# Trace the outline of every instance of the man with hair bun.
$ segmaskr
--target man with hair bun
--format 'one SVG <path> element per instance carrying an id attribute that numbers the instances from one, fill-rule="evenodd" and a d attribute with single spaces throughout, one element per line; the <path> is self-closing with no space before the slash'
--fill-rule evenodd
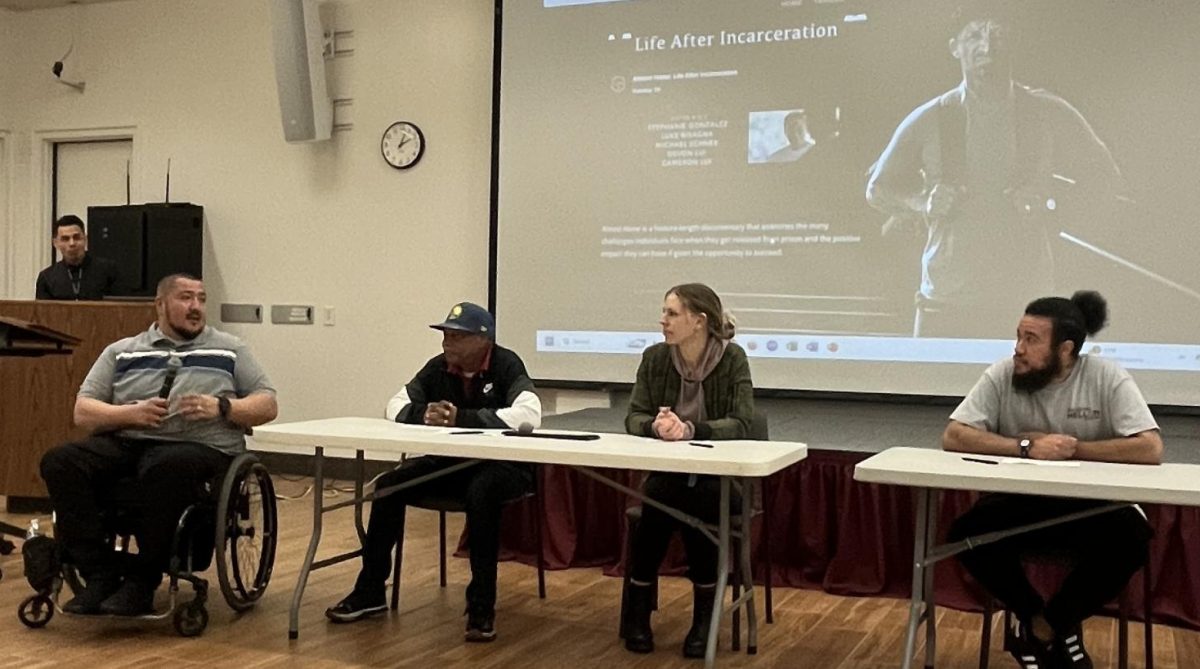
<path id="1" fill-rule="evenodd" d="M 1071 298 L 1043 297 L 1028 304 L 1018 326 L 1014 355 L 991 365 L 953 414 L 943 436 L 944 450 L 1045 460 L 1084 460 L 1153 465 L 1160 464 L 1163 446 L 1157 424 L 1131 376 L 1112 359 L 1079 353 L 1087 337 L 1100 331 L 1107 322 L 1107 305 L 1100 293 L 1079 290 Z M 1092 668 L 1081 634 L 1081 622 L 1116 597 L 1144 562 L 1151 529 L 1139 507 L 1127 507 L 1011 537 L 962 552 L 958 559 L 982 586 L 1016 616 L 1017 626 L 1006 630 L 1008 647 L 1021 668 Z M 1007 494 L 984 494 L 970 510 L 956 520 L 948 536 L 953 542 L 1111 504 L 1104 501 Z M 1031 586 L 1022 566 L 1023 556 L 1040 554 L 1070 555 L 1074 568 L 1048 602 Z"/>

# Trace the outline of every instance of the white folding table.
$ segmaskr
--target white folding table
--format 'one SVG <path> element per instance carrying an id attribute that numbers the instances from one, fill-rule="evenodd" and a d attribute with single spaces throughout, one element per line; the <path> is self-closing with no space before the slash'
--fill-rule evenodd
<path id="1" fill-rule="evenodd" d="M 711 441 L 711 447 L 694 446 L 689 442 L 668 442 L 622 434 L 603 433 L 588 441 L 503 435 L 499 430 L 476 430 L 407 425 L 378 418 L 343 417 L 256 427 L 253 438 L 255 451 L 314 455 L 314 525 L 308 548 L 293 595 L 289 621 L 289 639 L 298 638 L 300 604 L 310 571 L 357 557 L 361 550 L 314 561 L 322 532 L 322 515 L 327 512 L 352 505 L 356 506 L 356 524 L 361 539 L 365 536 L 361 521 L 362 502 L 466 467 L 480 460 L 497 460 L 569 466 L 594 479 L 637 498 L 704 532 L 718 547 L 718 564 L 728 564 L 731 535 L 729 505 L 731 489 L 737 479 L 748 503 L 751 479 L 766 477 L 806 458 L 808 448 L 802 443 L 749 440 Z M 720 512 L 715 535 L 711 525 L 660 503 L 593 470 L 599 467 L 718 476 L 720 480 Z M 393 455 L 396 461 L 406 452 L 462 458 L 467 461 L 428 476 L 365 495 L 362 478 L 364 452 Z M 324 506 L 322 495 L 324 457 L 330 453 L 355 457 L 358 467 L 354 499 Z M 737 565 L 747 586 L 745 593 L 720 611 L 727 614 L 745 605 L 747 611 L 748 653 L 756 651 L 757 637 L 753 582 L 750 567 L 750 541 L 741 541 Z M 706 652 L 706 667 L 713 667 L 721 615 L 714 615 Z M 739 535 L 749 538 L 750 514 L 743 512 Z M 728 580 L 727 569 L 719 569 L 717 591 L 723 594 Z M 537 434 L 583 434 L 550 431 Z"/>
<path id="2" fill-rule="evenodd" d="M 925 667 L 933 668 L 936 651 L 935 603 L 933 596 L 933 565 L 969 548 L 1023 533 L 1102 513 L 1137 502 L 1200 507 L 1200 465 L 1166 464 L 1155 466 L 1072 461 L 1062 464 L 950 452 L 934 449 L 898 447 L 887 450 L 858 463 L 853 477 L 860 482 L 906 486 L 917 489 L 917 507 L 912 584 L 912 598 L 902 667 L 909 669 L 914 655 L 918 628 L 922 622 L 926 623 Z M 936 546 L 937 492 L 944 489 L 1051 496 L 1112 501 L 1112 504 L 943 546 Z M 1001 464 L 984 464 L 977 460 L 997 461 Z"/>

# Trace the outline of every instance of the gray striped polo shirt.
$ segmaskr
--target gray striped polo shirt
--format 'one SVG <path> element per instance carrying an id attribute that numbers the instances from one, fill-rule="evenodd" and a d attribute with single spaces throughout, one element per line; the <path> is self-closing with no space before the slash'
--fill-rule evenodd
<path id="1" fill-rule="evenodd" d="M 192 341 L 177 342 L 164 335 L 156 323 L 144 332 L 118 341 L 105 348 L 81 385 L 78 395 L 118 405 L 158 396 L 171 365 L 178 371 L 170 393 L 171 406 L 167 417 L 157 429 L 121 429 L 117 435 L 124 438 L 204 443 L 232 455 L 245 450 L 244 430 L 220 418 L 208 420 L 186 420 L 182 415 L 173 415 L 178 409 L 179 398 L 185 395 L 198 394 L 240 398 L 256 392 L 276 393 L 273 385 L 248 348 L 238 337 L 208 326 Z"/>

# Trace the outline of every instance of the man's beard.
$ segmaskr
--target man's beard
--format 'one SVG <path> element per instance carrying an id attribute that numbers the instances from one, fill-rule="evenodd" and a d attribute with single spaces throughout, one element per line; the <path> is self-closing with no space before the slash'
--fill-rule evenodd
<path id="1" fill-rule="evenodd" d="M 184 329 L 185 328 L 191 328 L 190 323 L 185 320 L 182 327 L 178 326 L 173 327 L 175 331 L 182 340 L 187 341 L 193 341 L 203 331 L 204 327 L 203 325 L 194 330 Z"/>
<path id="2" fill-rule="evenodd" d="M 1058 375 L 1062 368 L 1061 361 L 1056 356 L 1051 356 L 1046 366 L 1039 369 L 1032 369 L 1023 373 L 1012 372 L 1012 385 L 1016 390 L 1026 392 L 1031 394 L 1044 388 Z"/>

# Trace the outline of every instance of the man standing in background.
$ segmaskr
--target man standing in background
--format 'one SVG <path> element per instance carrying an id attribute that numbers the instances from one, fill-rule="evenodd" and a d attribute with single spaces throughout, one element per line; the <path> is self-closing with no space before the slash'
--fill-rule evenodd
<path id="1" fill-rule="evenodd" d="M 107 259 L 95 257 L 88 253 L 88 243 L 83 221 L 75 215 L 66 215 L 55 221 L 52 227 L 52 244 L 62 259 L 38 273 L 36 284 L 36 300 L 101 300 L 105 295 L 119 294 L 118 285 L 119 274 L 115 263 Z"/>

